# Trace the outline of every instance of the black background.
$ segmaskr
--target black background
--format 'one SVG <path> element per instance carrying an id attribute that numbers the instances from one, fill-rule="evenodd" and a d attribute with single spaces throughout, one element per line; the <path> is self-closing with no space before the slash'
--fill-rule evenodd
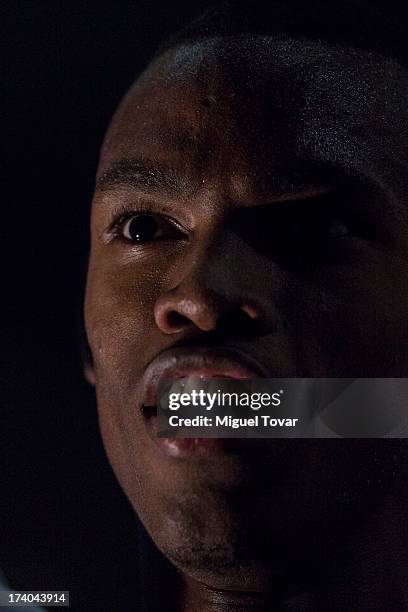
<path id="1" fill-rule="evenodd" d="M 2 220 L 0 227 L 2 244 L 0 299 L 1 306 L 0 469 L 0 565 L 13 588 L 29 590 L 71 590 L 72 610 L 137 610 L 136 575 L 140 562 L 137 533 L 140 527 L 109 469 L 98 433 L 93 390 L 83 380 L 79 356 L 78 324 L 82 298 L 82 282 L 88 244 L 88 215 L 99 148 L 109 119 L 122 95 L 149 58 L 162 38 L 185 22 L 209 2 L 85 2 L 42 0 L 19 2 L 8 0 L 0 5 L 1 125 L 0 137 Z"/>
<path id="2" fill-rule="evenodd" d="M 184 23 L 206 3 L 108 2 L 38 1 L 0 3 L 1 42 L 1 120 L 2 217 L 1 340 L 0 451 L 1 457 L 0 566 L 14 589 L 70 589 L 73 610 L 126 610 L 136 606 L 135 579 L 138 561 L 136 521 L 107 464 L 98 433 L 93 391 L 83 380 L 80 366 L 77 329 L 82 296 L 82 278 L 88 243 L 88 213 L 100 144 L 110 117 L 118 101 L 165 35 Z"/>

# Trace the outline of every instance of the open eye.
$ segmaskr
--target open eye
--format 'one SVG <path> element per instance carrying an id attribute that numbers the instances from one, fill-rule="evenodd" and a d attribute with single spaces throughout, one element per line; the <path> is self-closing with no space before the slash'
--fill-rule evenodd
<path id="1" fill-rule="evenodd" d="M 322 234 L 328 238 L 343 239 L 352 236 L 353 234 L 350 228 L 344 223 L 338 219 L 334 218 L 328 218 L 324 224 L 323 222 L 323 228 Z"/>
<path id="2" fill-rule="evenodd" d="M 150 213 L 138 213 L 128 217 L 125 221 L 122 227 L 123 236 L 128 240 L 134 243 L 144 243 L 158 240 L 173 239 L 182 236 L 181 230 L 168 218 L 164 216 Z"/>

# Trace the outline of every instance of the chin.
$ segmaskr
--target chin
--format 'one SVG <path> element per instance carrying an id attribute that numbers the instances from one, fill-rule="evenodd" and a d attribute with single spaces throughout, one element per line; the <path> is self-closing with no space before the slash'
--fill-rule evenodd
<path id="1" fill-rule="evenodd" d="M 298 456 L 291 471 L 289 457 L 283 475 L 277 476 L 277 470 L 262 471 L 264 482 L 258 482 L 255 471 L 249 481 L 225 487 L 205 479 L 178 480 L 179 488 L 167 475 L 168 489 L 151 484 L 150 495 L 144 498 L 145 503 L 141 503 L 141 496 L 133 495 L 133 506 L 158 548 L 183 574 L 214 589 L 293 592 L 306 580 L 312 581 L 325 570 L 329 559 L 335 560 L 344 543 L 361 529 L 391 486 L 398 450 L 398 441 L 340 441 L 336 444 L 299 444 L 301 449 L 315 452 Z M 327 466 L 340 464 L 344 467 L 344 472 L 334 474 Z M 347 456 L 351 461 L 345 470 Z"/>
<path id="2" fill-rule="evenodd" d="M 211 588 L 222 590 L 263 592 L 278 589 L 287 590 L 288 576 L 292 588 L 305 576 L 304 567 L 318 561 L 322 556 L 318 551 L 319 530 L 310 530 L 307 537 L 302 520 L 289 519 L 277 501 L 263 505 L 260 499 L 238 502 L 229 491 L 228 495 L 214 494 L 210 500 L 202 494 L 197 496 L 187 494 L 175 504 L 162 500 L 160 520 L 156 517 L 139 515 L 156 545 L 164 555 L 182 574 Z"/>
<path id="3" fill-rule="evenodd" d="M 174 537 L 161 543 L 161 551 L 184 575 L 215 589 L 241 591 L 241 590 L 268 591 L 277 578 L 278 572 L 277 564 L 273 564 L 273 555 L 270 550 L 266 553 L 254 549 L 253 543 L 248 542 L 248 533 L 242 531 L 238 534 L 231 532 L 230 526 L 226 524 L 224 533 L 229 535 L 217 535 L 209 531 L 205 538 L 197 538 L 197 534 L 187 533 L 184 538 L 177 541 Z"/>

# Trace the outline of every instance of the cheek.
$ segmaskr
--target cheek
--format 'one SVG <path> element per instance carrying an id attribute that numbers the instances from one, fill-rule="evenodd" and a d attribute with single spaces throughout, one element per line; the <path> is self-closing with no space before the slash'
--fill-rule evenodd
<path id="1" fill-rule="evenodd" d="M 91 266 L 87 283 L 85 307 L 86 328 L 96 370 L 108 379 L 112 376 L 126 378 L 138 377 L 147 357 L 154 345 L 156 330 L 153 315 L 154 304 L 161 290 L 161 271 L 147 266 L 142 270 L 140 266 L 130 265 L 124 266 L 102 265 L 99 260 L 97 266 Z"/>
<path id="2" fill-rule="evenodd" d="M 137 266 L 119 266 L 99 260 L 96 266 L 91 265 L 87 283 L 85 309 L 86 327 L 94 362 L 99 423 L 103 442 L 108 458 L 123 489 L 133 502 L 141 503 L 145 495 L 139 475 L 142 470 L 147 443 L 142 424 L 137 411 L 138 383 L 147 363 L 157 351 L 158 339 L 153 317 L 153 306 L 162 288 L 156 276 L 162 273 L 150 267 L 141 271 Z"/>
<path id="3" fill-rule="evenodd" d="M 321 363 L 325 363 L 336 372 L 354 370 L 357 375 L 372 375 L 382 376 L 397 366 L 403 368 L 408 366 L 406 355 L 399 350 L 405 345 L 408 339 L 407 315 L 408 307 L 408 279 L 406 262 L 381 253 L 369 258 L 364 256 L 352 265 L 326 271 L 309 284 L 299 285 L 292 291 L 288 302 L 289 316 L 294 329 L 294 334 L 302 345 L 301 351 L 312 351 L 314 346 L 320 353 L 318 357 Z"/>

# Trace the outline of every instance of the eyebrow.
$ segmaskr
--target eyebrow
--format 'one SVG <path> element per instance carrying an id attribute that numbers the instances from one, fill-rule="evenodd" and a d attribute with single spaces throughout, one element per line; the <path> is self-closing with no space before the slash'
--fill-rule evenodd
<path id="1" fill-rule="evenodd" d="M 133 157 L 129 158 L 123 158 L 113 163 L 96 181 L 96 190 L 101 191 L 107 191 L 121 185 L 126 185 L 140 190 L 154 193 L 161 192 L 171 195 L 179 195 L 185 189 L 187 184 L 186 177 L 181 175 L 178 171 L 160 162 L 154 162 L 141 157 Z"/>
<path id="2" fill-rule="evenodd" d="M 121 186 L 129 186 L 134 189 L 149 194 L 159 194 L 175 198 L 192 194 L 195 190 L 188 175 L 163 162 L 149 159 L 142 156 L 122 157 L 114 162 L 96 179 L 95 191 L 104 193 Z M 275 196 L 279 194 L 278 198 L 272 196 L 271 201 L 289 201 L 301 199 L 310 200 L 321 192 L 330 192 L 338 188 L 344 181 L 344 175 L 341 179 L 335 168 L 322 167 L 318 164 L 310 167 L 307 165 L 303 166 L 300 175 L 289 178 L 283 174 L 277 175 L 273 172 L 257 177 L 257 184 L 262 186 L 264 193 L 275 192 Z M 322 173 L 326 175 L 326 180 L 321 180 Z M 306 192 L 300 195 L 302 191 Z"/>

